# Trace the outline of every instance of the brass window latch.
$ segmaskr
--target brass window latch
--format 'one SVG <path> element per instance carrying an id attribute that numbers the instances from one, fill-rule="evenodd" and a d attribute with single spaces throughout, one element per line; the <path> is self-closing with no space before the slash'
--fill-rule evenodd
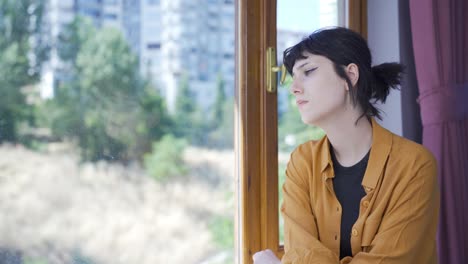
<path id="1" fill-rule="evenodd" d="M 276 92 L 277 88 L 277 72 L 281 72 L 280 84 L 283 84 L 285 80 L 287 71 L 286 72 L 286 68 L 284 65 L 278 66 L 276 64 L 277 57 L 276 56 L 276 52 L 275 48 L 271 47 L 267 47 L 266 66 L 266 75 L 267 91 L 271 93 L 272 93 Z"/>

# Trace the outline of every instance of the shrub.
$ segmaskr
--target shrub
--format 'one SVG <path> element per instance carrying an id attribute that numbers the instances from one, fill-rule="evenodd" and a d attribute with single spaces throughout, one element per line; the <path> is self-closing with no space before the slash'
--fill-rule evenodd
<path id="1" fill-rule="evenodd" d="M 152 144 L 152 152 L 144 156 L 144 165 L 148 174 L 157 180 L 166 180 L 172 177 L 184 175 L 189 171 L 183 161 L 182 154 L 187 144 L 184 139 L 178 139 L 169 133 L 168 135 L 163 136 L 161 140 Z"/>
<path id="2" fill-rule="evenodd" d="M 211 221 L 209 228 L 212 235 L 215 243 L 219 248 L 226 249 L 230 249 L 234 247 L 234 224 L 233 217 L 224 216 L 220 215 L 216 215 Z"/>

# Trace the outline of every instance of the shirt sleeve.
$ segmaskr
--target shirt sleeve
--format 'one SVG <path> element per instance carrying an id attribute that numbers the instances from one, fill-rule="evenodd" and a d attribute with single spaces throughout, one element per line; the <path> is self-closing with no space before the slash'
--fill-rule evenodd
<path id="1" fill-rule="evenodd" d="M 306 160 L 295 152 L 291 157 L 286 170 L 286 179 L 283 188 L 283 203 L 281 209 L 284 220 L 285 244 L 285 253 L 282 259 L 282 264 L 332 264 L 339 264 L 338 256 L 319 241 L 316 222 L 310 203 L 310 198 L 307 177 L 308 174 Z"/>
<path id="2" fill-rule="evenodd" d="M 435 158 L 421 166 L 421 167 L 407 185 L 405 189 L 398 198 L 397 202 L 384 216 L 380 225 L 379 230 L 371 243 L 370 249 L 366 252 L 360 252 L 352 258 L 346 258 L 340 261 L 342 264 L 346 263 L 373 264 L 399 264 L 422 263 L 437 263 L 436 246 L 435 240 L 438 220 L 439 206 L 439 194 L 437 182 L 437 170 Z"/>

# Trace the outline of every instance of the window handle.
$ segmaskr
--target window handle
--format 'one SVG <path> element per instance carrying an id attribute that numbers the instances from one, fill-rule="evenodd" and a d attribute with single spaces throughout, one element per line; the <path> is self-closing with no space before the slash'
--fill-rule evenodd
<path id="1" fill-rule="evenodd" d="M 278 66 L 276 64 L 276 52 L 275 48 L 271 47 L 267 47 L 266 65 L 266 73 L 267 91 L 271 93 L 272 93 L 276 92 L 277 86 L 277 72 L 281 72 L 280 84 L 283 84 L 285 80 L 286 76 L 286 69 L 284 65 Z"/>

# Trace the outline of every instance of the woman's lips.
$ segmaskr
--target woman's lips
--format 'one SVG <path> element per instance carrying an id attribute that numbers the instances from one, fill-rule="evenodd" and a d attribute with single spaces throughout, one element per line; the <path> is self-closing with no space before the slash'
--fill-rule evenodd
<path id="1" fill-rule="evenodd" d="M 303 106 L 307 103 L 309 102 L 305 100 L 296 100 L 296 103 L 299 108 Z"/>

